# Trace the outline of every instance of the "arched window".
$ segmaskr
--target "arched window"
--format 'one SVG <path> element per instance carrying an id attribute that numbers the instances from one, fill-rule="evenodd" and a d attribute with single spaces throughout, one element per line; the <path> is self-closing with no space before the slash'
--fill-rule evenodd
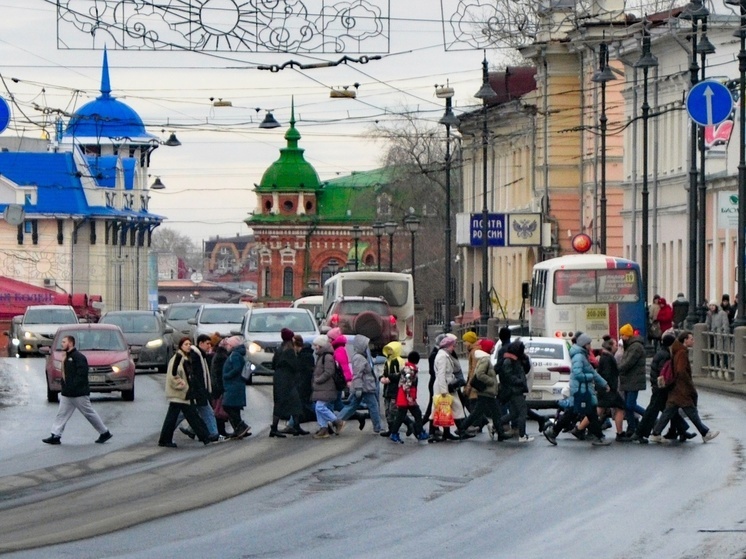
<path id="1" fill-rule="evenodd" d="M 293 297 L 293 282 L 294 276 L 292 267 L 285 267 L 283 274 L 283 297 Z"/>

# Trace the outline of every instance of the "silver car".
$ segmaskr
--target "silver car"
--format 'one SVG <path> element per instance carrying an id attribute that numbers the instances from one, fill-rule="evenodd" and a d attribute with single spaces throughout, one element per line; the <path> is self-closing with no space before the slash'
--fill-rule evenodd
<path id="1" fill-rule="evenodd" d="M 111 311 L 104 314 L 98 322 L 105 324 L 113 324 L 119 326 L 129 347 L 131 355 L 137 369 L 157 369 L 160 373 L 165 373 L 170 359 L 174 352 L 173 328 L 165 323 L 160 314 L 155 311 Z"/>
<path id="2" fill-rule="evenodd" d="M 188 321 L 192 328 L 190 336 L 195 343 L 198 336 L 204 334 L 208 336 L 216 332 L 223 337 L 231 335 L 231 332 L 240 326 L 249 308 L 243 304 L 202 304 L 198 310 L 195 318 Z"/>
<path id="3" fill-rule="evenodd" d="M 253 308 L 246 314 L 239 330 L 233 332 L 243 336 L 247 343 L 246 368 L 247 384 L 252 384 L 254 376 L 272 376 L 274 372 L 272 366 L 272 358 L 282 342 L 280 332 L 284 328 L 288 328 L 303 337 L 305 344 L 310 344 L 320 334 L 316 321 L 309 310 L 301 308 Z"/>

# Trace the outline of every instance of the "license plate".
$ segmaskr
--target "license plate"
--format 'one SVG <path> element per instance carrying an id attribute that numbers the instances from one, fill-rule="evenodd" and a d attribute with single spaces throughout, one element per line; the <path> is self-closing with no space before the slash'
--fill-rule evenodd
<path id="1" fill-rule="evenodd" d="M 98 383 L 105 382 L 105 375 L 89 375 L 89 382 Z"/>
<path id="2" fill-rule="evenodd" d="M 539 400 L 543 399 L 542 397 L 543 393 L 539 391 L 531 391 L 529 394 L 529 399 L 534 400 Z"/>
<path id="3" fill-rule="evenodd" d="M 607 317 L 607 307 L 601 308 L 586 308 L 586 320 L 605 320 Z"/>

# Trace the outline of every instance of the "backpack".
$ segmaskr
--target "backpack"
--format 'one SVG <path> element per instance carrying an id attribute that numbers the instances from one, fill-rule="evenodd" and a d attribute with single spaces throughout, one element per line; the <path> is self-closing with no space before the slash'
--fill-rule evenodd
<path id="1" fill-rule="evenodd" d="M 340 365 L 334 358 L 335 370 L 332 377 L 334 381 L 335 388 L 338 392 L 344 390 L 347 386 L 347 382 L 344 376 L 344 374 Z"/>
<path id="2" fill-rule="evenodd" d="M 657 379 L 657 383 L 659 388 L 664 388 L 672 384 L 673 380 L 672 359 L 668 359 L 663 366 L 661 370 Z"/>

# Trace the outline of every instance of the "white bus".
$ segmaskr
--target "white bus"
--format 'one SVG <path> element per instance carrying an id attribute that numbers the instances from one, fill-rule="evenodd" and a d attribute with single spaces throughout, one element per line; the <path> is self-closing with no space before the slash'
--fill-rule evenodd
<path id="1" fill-rule="evenodd" d="M 404 356 L 413 350 L 414 342 L 415 316 L 415 308 L 413 278 L 410 274 L 391 272 L 363 271 L 341 272 L 331 277 L 324 283 L 323 294 L 323 312 L 325 316 L 336 299 L 343 296 L 358 296 L 381 297 L 385 299 L 396 318 L 398 326 L 399 339 L 402 344 Z"/>
<path id="2" fill-rule="evenodd" d="M 617 337 L 619 328 L 628 322 L 645 339 L 647 323 L 639 265 L 635 262 L 617 257 L 595 254 L 579 254 L 563 256 L 537 263 L 533 269 L 529 317 L 529 327 L 532 335 L 570 339 L 579 331 L 592 336 L 594 348 L 600 346 L 603 336 L 607 334 Z"/>

